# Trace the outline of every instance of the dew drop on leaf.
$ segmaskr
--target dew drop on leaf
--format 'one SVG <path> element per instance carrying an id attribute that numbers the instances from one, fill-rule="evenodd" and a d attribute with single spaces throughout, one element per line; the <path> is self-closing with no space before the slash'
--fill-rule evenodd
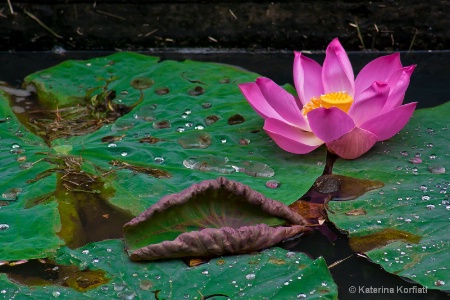
<path id="1" fill-rule="evenodd" d="M 147 89 L 153 86 L 154 82 L 152 79 L 143 77 L 137 77 L 139 78 L 134 78 L 130 83 L 131 87 L 135 88 L 133 89 L 142 90 Z"/>
<path id="2" fill-rule="evenodd" d="M 154 159 L 155 163 L 156 163 L 160 164 L 164 162 L 164 158 L 162 157 L 155 157 Z"/>
<path id="3" fill-rule="evenodd" d="M 429 166 L 428 169 L 429 172 L 433 174 L 445 174 L 446 170 L 445 167 L 439 166 Z"/>
<path id="4" fill-rule="evenodd" d="M 217 122 L 220 118 L 219 116 L 215 115 L 210 115 L 205 118 L 205 123 L 208 127 L 209 126 Z"/>
<path id="5" fill-rule="evenodd" d="M 171 124 L 169 120 L 163 120 L 159 121 L 153 123 L 153 128 L 155 129 L 159 129 L 170 128 L 171 126 Z"/>
<path id="6" fill-rule="evenodd" d="M 251 273 L 249 275 L 248 273 L 245 277 L 247 278 L 245 279 L 252 280 L 256 278 L 255 274 Z"/>
<path id="7" fill-rule="evenodd" d="M 275 171 L 269 166 L 266 164 L 258 162 L 251 161 L 247 161 L 242 163 L 243 166 L 239 171 L 251 176 L 256 177 L 271 177 L 275 175 Z"/>
<path id="8" fill-rule="evenodd" d="M 155 94 L 160 95 L 165 95 L 169 93 L 170 91 L 171 90 L 167 87 L 161 87 L 163 88 L 159 88 L 155 90 Z"/>
<path id="9" fill-rule="evenodd" d="M 279 181 L 275 180 L 268 180 L 265 185 L 267 186 L 265 187 L 271 188 L 273 189 L 278 188 L 282 185 L 281 184 Z"/>
<path id="10" fill-rule="evenodd" d="M 29 162 L 25 162 L 19 165 L 19 167 L 20 169 L 25 170 L 30 169 L 33 165 L 33 163 Z"/>
<path id="11" fill-rule="evenodd" d="M 211 108 L 212 106 L 213 105 L 209 102 L 206 102 L 201 104 L 202 108 L 207 109 Z"/>
<path id="12" fill-rule="evenodd" d="M 178 143 L 185 149 L 200 148 L 208 148 L 211 144 L 211 138 L 209 134 L 208 133 L 200 132 L 192 132 L 194 133 L 187 134 L 183 136 L 178 139 Z"/>
<path id="13" fill-rule="evenodd" d="M 191 96 L 197 96 L 201 95 L 205 93 L 205 89 L 204 88 L 200 86 L 196 86 L 195 88 L 189 90 L 188 93 Z"/>
<path id="14" fill-rule="evenodd" d="M 0 224 L 0 231 L 9 229 L 10 226 L 7 224 Z"/>
<path id="15" fill-rule="evenodd" d="M 234 115 L 230 117 L 229 116 L 228 123 L 230 125 L 235 125 L 240 124 L 245 122 L 245 118 L 241 115 L 240 114 L 236 114 Z"/>

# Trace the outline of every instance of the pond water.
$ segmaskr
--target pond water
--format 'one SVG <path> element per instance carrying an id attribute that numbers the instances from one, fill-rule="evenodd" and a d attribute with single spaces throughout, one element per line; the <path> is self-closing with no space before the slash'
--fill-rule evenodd
<path id="1" fill-rule="evenodd" d="M 291 241 L 280 245 L 286 249 L 305 252 L 314 257 L 323 256 L 329 265 L 337 261 L 345 259 L 343 262 L 330 269 L 334 279 L 338 286 L 340 299 L 355 299 L 355 295 L 350 294 L 348 289 L 353 286 L 396 288 L 397 286 L 412 287 L 414 283 L 409 283 L 394 275 L 385 272 L 379 265 L 369 262 L 366 258 L 356 255 L 349 247 L 348 240 L 344 235 L 340 235 L 334 243 L 329 242 L 326 237 L 320 234 L 314 234 L 300 241 Z M 234 65 L 255 72 L 272 79 L 279 84 L 293 83 L 292 74 L 293 55 L 291 51 L 275 52 L 246 52 L 195 50 L 188 50 L 179 51 L 170 50 L 165 52 L 157 51 L 144 52 L 144 54 L 158 56 L 164 59 L 183 60 L 188 59 L 207 62 L 215 62 Z M 418 101 L 418 108 L 432 107 L 447 102 L 450 98 L 450 91 L 448 87 L 450 80 L 450 73 L 448 69 L 450 62 L 450 51 L 428 52 L 401 53 L 403 65 L 418 64 L 412 78 L 404 103 Z M 68 59 L 86 59 L 111 54 L 111 52 L 67 52 L 63 54 L 45 53 L 23 52 L 19 53 L 0 53 L 0 64 L 2 68 L 0 75 L 0 81 L 5 81 L 19 88 L 25 76 L 36 71 L 50 67 Z M 387 299 L 448 299 L 447 295 L 436 291 L 428 290 L 426 296 L 418 294 L 394 294 L 382 295 Z M 357 73 L 368 61 L 386 53 L 376 52 L 366 53 L 357 52 L 348 54 Z M 311 53 L 311 57 L 322 63 L 324 57 L 324 53 Z M 364 299 L 380 299 L 380 294 L 366 294 Z"/>

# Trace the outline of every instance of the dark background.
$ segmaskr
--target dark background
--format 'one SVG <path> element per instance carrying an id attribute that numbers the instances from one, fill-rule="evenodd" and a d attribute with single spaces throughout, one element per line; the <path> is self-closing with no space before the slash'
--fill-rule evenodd
<path id="1" fill-rule="evenodd" d="M 434 50 L 450 49 L 450 1 L 431 0 L 391 1 L 360 1 L 356 0 L 336 1 L 237 1 L 233 0 L 223 1 L 162 1 L 110 0 L 106 1 L 60 0 L 3 0 L 0 5 L 0 51 L 57 50 L 87 50 L 135 50 L 145 51 L 152 48 L 209 48 L 214 49 L 323 50 L 333 37 L 339 37 L 347 50 L 379 50 L 383 51 Z"/>

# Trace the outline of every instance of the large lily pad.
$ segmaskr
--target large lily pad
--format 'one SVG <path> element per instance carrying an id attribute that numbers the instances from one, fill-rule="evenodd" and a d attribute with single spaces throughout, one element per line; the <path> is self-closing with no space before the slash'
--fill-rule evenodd
<path id="1" fill-rule="evenodd" d="M 85 291 L 81 292 L 67 286 L 53 285 L 43 287 L 37 286 L 24 286 L 17 283 L 11 283 L 6 275 L 0 275 L 0 285 L 4 297 L 18 299 L 51 299 L 55 298 L 72 299 L 200 299 L 216 295 L 213 299 L 303 299 L 337 299 L 337 290 L 323 258 L 313 260 L 304 254 L 291 252 L 278 248 L 269 249 L 260 253 L 215 258 L 208 263 L 197 267 L 189 267 L 179 260 L 172 260 L 144 264 L 131 262 L 123 250 L 124 244 L 116 239 L 89 245 L 85 247 L 73 250 L 64 247 L 57 252 L 52 259 L 60 264 L 60 269 L 64 269 L 63 265 L 70 264 L 84 270 L 104 270 L 107 283 L 100 286 L 94 286 L 99 279 L 92 281 L 92 287 L 84 281 Z M 65 275 L 56 271 L 54 277 Z M 79 277 L 79 284 L 84 283 Z"/>
<path id="2" fill-rule="evenodd" d="M 450 183 L 449 177 L 450 133 L 448 129 L 448 116 L 450 112 L 450 102 L 437 107 L 417 111 L 404 130 L 390 140 L 378 144 L 366 155 L 357 160 L 351 161 L 338 160 L 335 165 L 335 173 L 356 177 L 380 180 L 386 184 L 381 190 L 371 192 L 353 201 L 343 202 L 332 202 L 329 207 L 337 213 L 328 215 L 336 226 L 348 232 L 350 237 L 350 244 L 355 251 L 364 253 L 373 261 L 379 264 L 387 271 L 414 281 L 433 289 L 450 291 L 450 270 L 448 266 L 448 253 L 450 249 L 450 237 L 448 229 L 450 225 L 450 203 L 447 191 Z M 350 213 L 358 210 L 365 213 L 359 214 Z"/>
<path id="3" fill-rule="evenodd" d="M 266 198 L 261 194 L 238 182 L 230 181 L 222 176 L 216 180 L 210 180 L 195 184 L 179 193 L 166 196 L 124 226 L 124 234 L 130 258 L 134 260 L 153 260 L 165 258 L 215 256 L 227 254 L 246 253 L 270 247 L 284 240 L 304 232 L 308 232 L 312 229 L 305 227 L 307 221 L 280 202 Z"/>

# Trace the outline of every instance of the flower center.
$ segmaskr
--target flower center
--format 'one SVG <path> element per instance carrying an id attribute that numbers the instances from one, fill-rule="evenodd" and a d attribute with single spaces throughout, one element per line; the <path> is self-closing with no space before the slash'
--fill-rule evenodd
<path id="1" fill-rule="evenodd" d="M 325 94 L 318 97 L 313 97 L 307 104 L 303 106 L 302 113 L 305 116 L 311 111 L 317 108 L 323 107 L 326 108 L 336 107 L 347 113 L 351 106 L 353 102 L 353 97 L 343 90 L 342 92 L 334 92 Z"/>

